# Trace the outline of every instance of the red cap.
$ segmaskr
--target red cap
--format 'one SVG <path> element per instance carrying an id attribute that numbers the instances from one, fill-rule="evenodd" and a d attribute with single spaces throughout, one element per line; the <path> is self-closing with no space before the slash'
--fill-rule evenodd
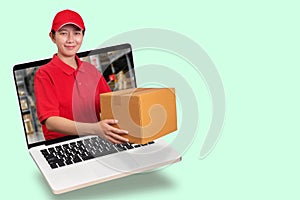
<path id="1" fill-rule="evenodd" d="M 64 10 L 59 12 L 58 12 L 54 18 L 53 21 L 51 30 L 57 31 L 63 26 L 67 24 L 73 24 L 80 28 L 81 30 L 85 30 L 85 28 L 84 23 L 82 18 L 77 12 L 70 10 Z"/>

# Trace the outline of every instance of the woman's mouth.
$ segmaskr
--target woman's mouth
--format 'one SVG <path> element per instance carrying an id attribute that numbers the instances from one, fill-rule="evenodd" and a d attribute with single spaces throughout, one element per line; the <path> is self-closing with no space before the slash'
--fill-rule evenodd
<path id="1" fill-rule="evenodd" d="M 65 48 L 69 50 L 73 50 L 76 46 L 65 46 Z"/>

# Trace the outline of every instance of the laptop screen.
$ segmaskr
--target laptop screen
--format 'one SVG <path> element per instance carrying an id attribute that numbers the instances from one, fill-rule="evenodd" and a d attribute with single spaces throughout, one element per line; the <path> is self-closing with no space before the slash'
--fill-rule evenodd
<path id="1" fill-rule="evenodd" d="M 132 52 L 131 44 L 123 44 L 119 45 L 88 51 L 82 52 L 77 54 L 81 60 L 86 61 L 94 65 L 97 69 L 103 75 L 111 90 L 114 91 L 137 87 L 136 86 L 136 82 Z M 35 146 L 46 142 L 45 140 L 41 125 L 38 119 L 36 111 L 36 106 L 34 90 L 34 77 L 36 72 L 39 67 L 49 62 L 52 59 L 45 59 L 37 61 L 15 65 L 13 71 L 15 82 L 19 103 L 21 115 L 28 147 Z"/>

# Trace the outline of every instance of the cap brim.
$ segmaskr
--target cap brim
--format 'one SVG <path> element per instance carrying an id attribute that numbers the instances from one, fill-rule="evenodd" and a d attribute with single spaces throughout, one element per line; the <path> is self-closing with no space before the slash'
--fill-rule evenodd
<path id="1" fill-rule="evenodd" d="M 60 30 L 63 26 L 67 25 L 71 24 L 69 25 L 74 25 L 81 29 L 82 30 L 84 30 L 84 28 L 73 22 L 69 22 L 62 24 L 59 28 L 58 27 L 56 31 Z"/>

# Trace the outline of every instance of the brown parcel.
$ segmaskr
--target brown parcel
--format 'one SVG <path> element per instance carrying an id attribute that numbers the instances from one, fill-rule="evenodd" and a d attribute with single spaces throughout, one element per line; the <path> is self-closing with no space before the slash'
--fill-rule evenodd
<path id="1" fill-rule="evenodd" d="M 177 130 L 176 100 L 174 88 L 135 88 L 102 94 L 100 95 L 101 107 L 101 119 L 117 119 L 118 123 L 115 127 L 126 130 L 130 133 L 127 135 L 122 135 L 132 143 L 137 143 L 144 144 Z"/>

